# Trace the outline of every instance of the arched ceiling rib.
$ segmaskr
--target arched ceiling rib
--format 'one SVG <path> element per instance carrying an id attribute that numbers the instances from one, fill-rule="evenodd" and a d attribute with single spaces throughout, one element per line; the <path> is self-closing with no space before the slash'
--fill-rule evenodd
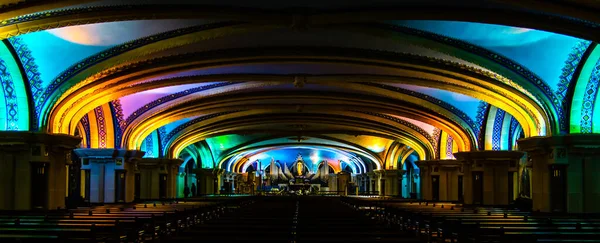
<path id="1" fill-rule="evenodd" d="M 549 134 L 553 131 L 547 131 L 549 119 L 542 108 L 538 106 L 537 102 L 531 100 L 524 94 L 505 83 L 499 82 L 485 73 L 462 66 L 443 61 L 415 56 L 371 51 L 328 48 L 303 48 L 299 47 L 292 50 L 286 48 L 229 50 L 205 53 L 201 55 L 196 53 L 180 56 L 169 57 L 145 62 L 147 65 L 138 64 L 117 70 L 112 73 L 97 77 L 95 83 L 110 87 L 110 82 L 126 86 L 144 79 L 144 76 L 187 70 L 239 62 L 247 63 L 284 62 L 341 63 L 358 63 L 365 65 L 396 67 L 401 78 L 395 77 L 381 77 L 353 75 L 343 80 L 368 80 L 404 82 L 413 82 L 417 80 L 424 86 L 437 87 L 435 83 L 443 84 L 444 88 L 452 91 L 471 95 L 506 109 L 525 125 L 526 134 Z M 74 94 L 74 98 L 78 100 L 88 99 L 91 92 L 100 93 L 96 88 L 90 87 L 86 89 L 79 89 Z M 337 77 L 325 77 L 321 77 L 321 81 L 342 81 Z M 59 121 L 51 123 L 57 125 L 50 130 L 59 129 L 65 122 Z M 482 85 L 479 90 L 471 85 Z M 70 106 L 57 106 L 64 110 Z M 428 85 L 425 81 L 434 82 Z M 439 69 L 432 68 L 439 65 Z M 455 86 L 453 89 L 447 86 Z M 65 129 L 61 132 L 69 132 Z"/>

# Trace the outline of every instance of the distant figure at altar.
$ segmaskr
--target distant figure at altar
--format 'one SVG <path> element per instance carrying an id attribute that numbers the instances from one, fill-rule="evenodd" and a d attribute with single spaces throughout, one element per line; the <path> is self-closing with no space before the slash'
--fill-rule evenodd
<path id="1" fill-rule="evenodd" d="M 308 171 L 307 167 L 306 167 L 301 155 L 302 154 L 298 154 L 295 164 L 291 165 L 292 169 L 291 171 L 294 176 L 306 176 L 306 175 Z"/>

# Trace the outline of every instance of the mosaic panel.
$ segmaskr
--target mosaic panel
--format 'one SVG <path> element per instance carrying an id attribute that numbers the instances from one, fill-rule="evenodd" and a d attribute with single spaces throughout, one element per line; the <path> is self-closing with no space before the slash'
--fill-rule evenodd
<path id="1" fill-rule="evenodd" d="M 39 106 L 37 105 L 44 91 L 42 86 L 42 82 L 39 71 L 31 52 L 25 43 L 19 37 L 9 38 L 9 41 L 15 50 L 23 68 L 26 74 L 27 79 L 34 102 L 36 104 L 34 113 L 35 117 L 32 118 L 30 123 L 31 130 L 37 130 L 39 127 L 38 121 L 39 115 L 41 111 L 41 105 Z"/>
<path id="2" fill-rule="evenodd" d="M 600 60 L 599 60 L 591 74 L 590 79 L 587 84 L 585 93 L 584 94 L 583 101 L 581 109 L 581 133 L 592 133 L 592 124 L 593 112 L 595 104 L 596 96 L 598 91 L 600 79 Z"/>
<path id="3" fill-rule="evenodd" d="M 453 140 L 452 136 L 449 135 L 447 136 L 446 157 L 451 159 L 455 159 L 454 155 L 453 154 Z"/>
<path id="4" fill-rule="evenodd" d="M 493 127 L 492 140 L 492 150 L 501 150 L 502 131 L 504 118 L 506 113 L 504 110 L 498 108 L 496 114 L 494 121 Z"/>
<path id="5" fill-rule="evenodd" d="M 117 148 L 121 148 L 121 145 L 123 134 L 124 129 L 125 131 L 126 125 L 125 121 L 123 117 L 123 113 L 120 102 L 118 99 L 113 101 L 109 102 L 109 105 L 111 109 L 113 117 L 115 138 L 115 142 L 114 147 Z"/>
<path id="6" fill-rule="evenodd" d="M 80 122 L 81 122 L 83 127 L 84 127 L 85 133 L 85 138 L 87 142 L 87 148 L 90 148 L 90 129 L 89 118 L 88 114 L 85 114 L 82 118 Z"/>
<path id="7" fill-rule="evenodd" d="M 18 130 L 18 109 L 17 98 L 15 89 L 13 81 L 4 60 L 0 59 L 0 82 L 2 86 L 3 91 L 6 104 L 6 128 L 4 129 L 11 131 Z"/>
<path id="8" fill-rule="evenodd" d="M 572 84 L 572 79 L 574 74 L 582 59 L 584 54 L 590 46 L 591 42 L 589 41 L 583 41 L 574 46 L 567 59 L 563 68 L 562 69 L 562 73 L 558 80 L 560 80 L 557 88 L 556 95 L 557 98 L 554 102 L 564 110 L 567 108 L 568 104 L 572 97 L 567 97 L 567 93 L 569 89 Z M 564 113 L 559 118 L 560 131 L 564 132 L 568 131 L 568 119 Z"/>
<path id="9" fill-rule="evenodd" d="M 107 133 L 106 128 L 105 119 L 103 111 L 102 106 L 98 106 L 94 110 L 96 117 L 97 124 L 98 130 L 98 137 L 99 143 L 98 148 L 106 148 L 107 146 L 106 141 L 107 137 Z"/>

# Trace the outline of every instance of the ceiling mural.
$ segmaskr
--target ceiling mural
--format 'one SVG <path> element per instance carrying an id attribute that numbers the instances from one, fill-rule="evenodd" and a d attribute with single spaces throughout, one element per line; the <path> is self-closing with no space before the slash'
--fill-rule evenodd
<path id="1" fill-rule="evenodd" d="M 402 169 L 406 161 L 442 159 L 454 159 L 454 152 L 482 150 L 517 150 L 516 140 L 529 137 L 600 132 L 600 108 L 598 104 L 600 68 L 599 32 L 585 15 L 561 16 L 550 10 L 540 11 L 540 15 L 554 16 L 552 24 L 543 24 L 522 14 L 528 10 L 498 3 L 509 17 L 503 18 L 476 4 L 472 6 L 490 17 L 461 16 L 452 11 L 443 16 L 427 12 L 426 1 L 375 1 L 368 6 L 342 1 L 304 1 L 293 6 L 285 2 L 274 3 L 263 9 L 260 0 L 233 6 L 230 1 L 205 1 L 201 6 L 194 1 L 120 1 L 104 0 L 71 5 L 65 2 L 50 6 L 36 1 L 31 7 L 0 14 L 0 36 L 3 40 L 0 50 L 0 131 L 14 130 L 76 135 L 83 138 L 82 148 L 142 150 L 147 158 L 193 158 L 199 168 L 244 172 L 251 168 L 262 170 L 274 165 L 294 171 L 319 173 L 318 164 L 326 160 L 335 172 L 363 173 L 381 169 Z M 421 9 L 425 15 L 415 15 L 410 9 Z M 353 14 L 341 14 L 340 6 Z M 513 17 L 524 21 L 515 24 Z M 297 167 L 300 156 L 304 164 Z"/>

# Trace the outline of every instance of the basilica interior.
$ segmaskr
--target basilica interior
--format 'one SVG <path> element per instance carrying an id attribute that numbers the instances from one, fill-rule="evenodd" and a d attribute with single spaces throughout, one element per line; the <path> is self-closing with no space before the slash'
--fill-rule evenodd
<path id="1" fill-rule="evenodd" d="M 0 11 L 0 242 L 187 242 L 191 241 L 362 242 L 600 242 L 600 156 L 600 76 L 600 3 L 582 0 L 531 1 L 509 0 L 399 0 L 347 1 L 113 0 L 1 0 Z"/>

